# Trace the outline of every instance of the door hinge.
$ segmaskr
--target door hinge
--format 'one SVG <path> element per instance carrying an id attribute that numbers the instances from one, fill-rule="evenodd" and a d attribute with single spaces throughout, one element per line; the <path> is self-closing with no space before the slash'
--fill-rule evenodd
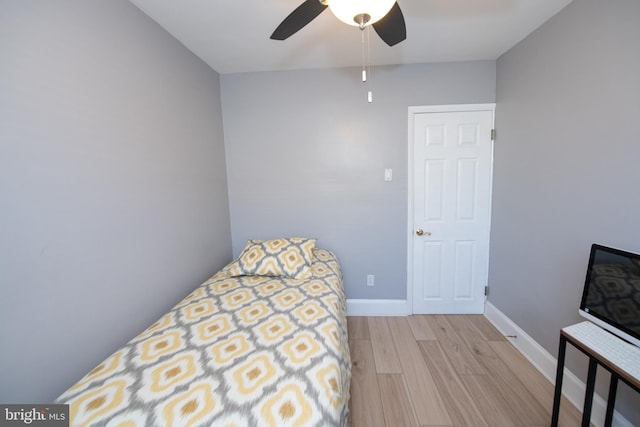
<path id="1" fill-rule="evenodd" d="M 489 287 L 487 286 L 485 286 L 484 289 L 484 295 L 487 296 L 488 296 L 489 291 Z"/>
<path id="2" fill-rule="evenodd" d="M 495 129 L 492 129 L 491 132 L 491 139 L 492 141 L 495 140 Z"/>

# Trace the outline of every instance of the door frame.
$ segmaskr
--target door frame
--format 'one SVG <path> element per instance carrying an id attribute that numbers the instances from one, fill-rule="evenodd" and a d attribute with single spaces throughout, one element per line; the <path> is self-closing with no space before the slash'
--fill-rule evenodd
<path id="1" fill-rule="evenodd" d="M 414 252 L 413 248 L 414 218 L 413 212 L 414 206 L 414 168 L 413 164 L 414 146 L 414 135 L 415 115 L 423 113 L 462 112 L 479 111 L 491 111 L 493 116 L 492 122 L 492 128 L 495 128 L 495 103 L 485 103 L 481 104 L 464 104 L 446 105 L 412 106 L 408 106 L 408 145 L 407 170 L 408 190 L 407 245 L 407 306 L 408 314 L 414 314 L 413 302 L 414 280 L 413 281 Z M 491 157 L 491 165 L 489 199 L 490 197 L 489 212 L 489 234 L 490 236 L 494 162 L 494 148 L 492 144 Z M 488 249 L 490 252 L 490 245 Z"/>

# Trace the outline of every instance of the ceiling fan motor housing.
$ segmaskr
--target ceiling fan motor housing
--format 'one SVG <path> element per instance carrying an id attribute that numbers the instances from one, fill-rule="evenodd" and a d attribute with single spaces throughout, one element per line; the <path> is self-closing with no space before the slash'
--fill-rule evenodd
<path id="1" fill-rule="evenodd" d="M 335 16 L 349 25 L 363 29 L 367 26 L 371 25 L 382 40 L 389 46 L 393 46 L 406 39 L 406 27 L 403 14 L 396 0 L 306 0 L 289 14 L 277 27 L 269 38 L 276 40 L 285 40 L 308 24 L 329 7 Z"/>
<path id="2" fill-rule="evenodd" d="M 349 25 L 356 26 L 364 29 L 364 26 L 373 24 L 384 17 L 391 9 L 395 3 L 395 0 L 327 0 L 328 7 L 336 17 Z"/>

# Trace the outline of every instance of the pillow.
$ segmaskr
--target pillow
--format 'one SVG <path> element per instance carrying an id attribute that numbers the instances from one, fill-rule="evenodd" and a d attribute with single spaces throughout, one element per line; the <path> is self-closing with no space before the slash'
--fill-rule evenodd
<path id="1" fill-rule="evenodd" d="M 227 269 L 235 276 L 247 275 L 270 276 L 283 276 L 298 279 L 306 279 L 312 276 L 311 265 L 314 258 L 313 252 L 316 243 L 316 239 L 294 237 L 269 240 L 248 240 L 243 250 L 237 259 L 230 264 Z"/>

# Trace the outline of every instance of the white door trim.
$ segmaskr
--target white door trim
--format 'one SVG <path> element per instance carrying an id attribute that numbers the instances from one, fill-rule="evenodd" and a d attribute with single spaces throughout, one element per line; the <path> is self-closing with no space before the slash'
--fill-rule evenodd
<path id="1" fill-rule="evenodd" d="M 413 214 L 414 186 L 413 182 L 414 168 L 413 164 L 414 148 L 414 123 L 416 114 L 425 113 L 452 112 L 487 111 L 491 111 L 495 121 L 495 103 L 488 103 L 484 104 L 435 105 L 431 106 L 408 106 L 408 154 L 407 161 L 408 199 L 407 244 L 407 304 L 411 315 L 413 312 L 413 291 L 414 287 L 413 278 L 413 258 L 414 260 L 413 229 L 414 221 Z M 493 154 L 491 160 L 491 182 L 493 182 Z M 492 197 L 492 187 L 491 185 L 490 198 Z"/>

